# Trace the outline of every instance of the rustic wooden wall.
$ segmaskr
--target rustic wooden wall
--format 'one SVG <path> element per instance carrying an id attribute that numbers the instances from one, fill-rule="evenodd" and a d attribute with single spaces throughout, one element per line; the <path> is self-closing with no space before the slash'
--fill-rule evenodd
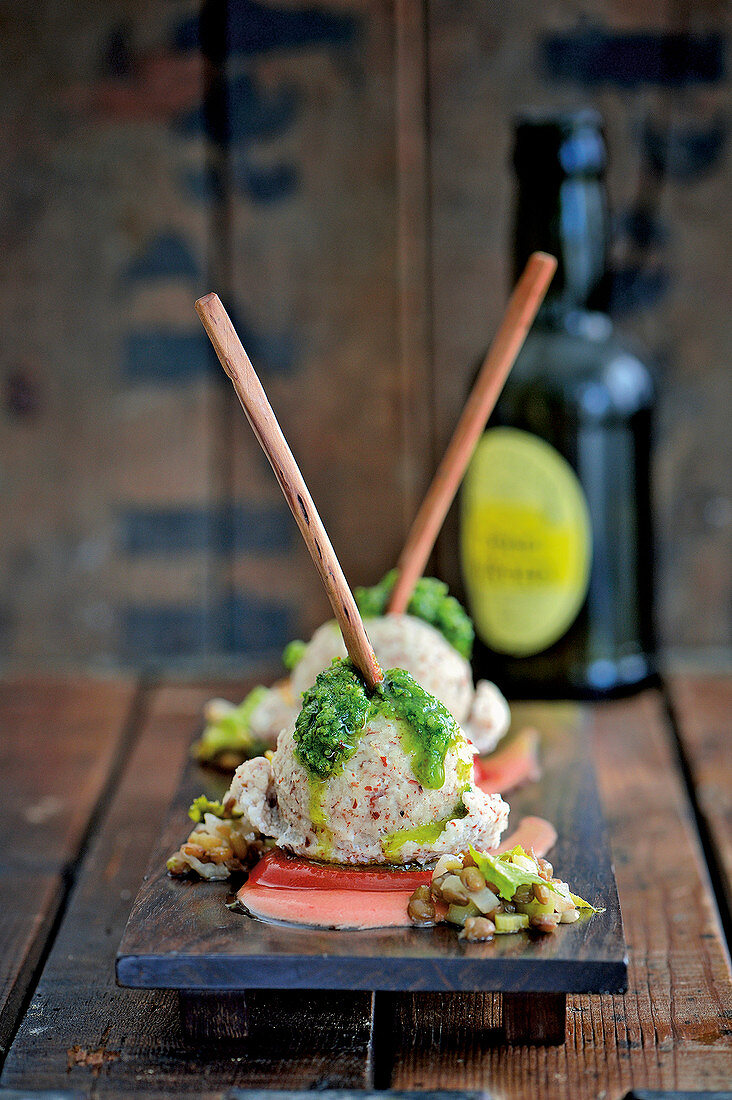
<path id="1" fill-rule="evenodd" d="M 468 376 L 506 300 L 511 179 L 508 164 L 512 115 L 521 105 L 593 103 L 605 114 L 612 157 L 610 184 L 617 228 L 615 309 L 620 321 L 655 350 L 661 366 L 662 397 L 656 467 L 660 546 L 660 616 L 664 638 L 675 646 L 720 646 L 729 639 L 729 371 L 727 367 L 728 147 L 724 110 L 726 51 L 721 3 L 634 5 L 618 0 L 498 4 L 477 0 L 206 0 L 201 14 L 197 0 L 0 1 L 3 143 L 0 152 L 0 485 L 0 660 L 7 664 L 83 662 L 140 664 L 224 656 L 270 660 L 292 634 L 305 634 L 325 616 L 325 604 L 286 507 L 192 313 L 193 298 L 216 286 L 232 308 L 353 583 L 371 581 L 393 562 L 410 517 L 457 416 Z M 447 579 L 455 578 L 454 529 L 449 524 L 436 561 Z"/>

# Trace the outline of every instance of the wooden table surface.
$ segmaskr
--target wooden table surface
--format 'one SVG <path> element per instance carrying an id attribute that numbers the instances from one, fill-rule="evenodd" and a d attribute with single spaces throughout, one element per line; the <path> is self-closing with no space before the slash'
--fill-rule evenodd
<path id="1" fill-rule="evenodd" d="M 206 699 L 216 693 L 241 698 L 244 683 L 139 683 L 123 679 L 39 678 L 0 682 L 0 798 L 6 839 L 0 857 L 0 1095 L 157 1095 L 230 1096 L 235 1090 L 282 1089 L 478 1090 L 494 1098 L 615 1100 L 634 1090 L 648 1096 L 732 1089 L 732 992 L 727 944 L 732 896 L 732 767 L 729 750 L 732 678 L 685 674 L 635 698 L 588 707 L 588 726 L 613 853 L 630 957 L 629 990 L 622 996 L 571 996 L 566 1044 L 560 1047 L 507 1047 L 498 1041 L 498 1007 L 492 994 L 248 993 L 248 1036 L 234 1044 L 191 1046 L 183 1039 L 174 994 L 117 988 L 113 957 Z"/>

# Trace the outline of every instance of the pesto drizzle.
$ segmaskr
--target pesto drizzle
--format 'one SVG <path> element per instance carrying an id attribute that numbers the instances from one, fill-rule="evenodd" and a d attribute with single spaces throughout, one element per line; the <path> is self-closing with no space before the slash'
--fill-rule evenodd
<path id="1" fill-rule="evenodd" d="M 405 670 L 393 669 L 385 673 L 384 680 L 373 694 L 369 694 L 363 681 L 350 661 L 336 658 L 329 667 L 318 675 L 314 685 L 303 694 L 303 704 L 295 726 L 296 757 L 314 780 L 325 780 L 338 772 L 355 752 L 368 719 L 379 712 L 399 721 L 403 746 L 410 756 L 413 774 L 424 788 L 439 789 L 444 785 L 444 762 L 448 749 L 460 739 L 460 728 L 445 706 L 426 691 Z"/>
<path id="2" fill-rule="evenodd" d="M 335 658 L 328 669 L 318 674 L 314 685 L 303 693 L 303 704 L 295 725 L 296 756 L 313 778 L 326 779 L 336 773 L 355 752 L 369 713 L 370 701 L 365 685 L 350 661 Z"/>
<path id="3" fill-rule="evenodd" d="M 442 703 L 420 686 L 409 673 L 401 669 L 393 669 L 385 673 L 384 680 L 377 690 L 381 696 L 380 708 L 382 712 L 400 721 L 402 746 L 410 756 L 413 774 L 425 789 L 440 789 L 444 784 L 444 762 L 448 749 L 457 742 L 462 734 L 453 716 Z"/>
<path id="4" fill-rule="evenodd" d="M 399 853 L 405 844 L 410 842 L 420 845 L 434 844 L 445 830 L 450 821 L 461 819 L 468 815 L 462 800 L 450 817 L 442 819 L 409 829 L 399 830 L 384 836 L 381 842 L 384 855 L 389 861 L 398 860 Z"/>

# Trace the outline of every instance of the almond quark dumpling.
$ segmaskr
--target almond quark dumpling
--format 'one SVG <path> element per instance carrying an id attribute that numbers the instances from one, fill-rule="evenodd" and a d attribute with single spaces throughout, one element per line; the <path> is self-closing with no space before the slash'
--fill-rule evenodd
<path id="1" fill-rule="evenodd" d="M 494 684 L 482 679 L 474 688 L 470 663 L 433 626 L 411 615 L 390 614 L 379 618 L 365 620 L 365 626 L 381 668 L 403 668 L 426 690 L 446 706 L 481 755 L 492 751 L 509 728 L 510 712 L 506 700 Z M 293 670 L 286 687 L 277 685 L 262 696 L 250 716 L 250 728 L 263 743 L 275 744 L 281 730 L 296 718 L 303 692 L 312 687 L 318 674 L 329 666 L 333 659 L 346 657 L 346 650 L 336 622 L 330 620 L 317 629 Z"/>
<path id="2" fill-rule="evenodd" d="M 474 632 L 472 623 L 464 609 L 448 592 L 446 583 L 425 576 L 418 580 L 406 614 L 388 613 L 388 602 L 396 576 L 394 570 L 373 587 L 356 589 L 356 597 L 368 636 L 381 668 L 405 669 L 419 685 L 444 704 L 482 756 L 493 751 L 510 726 L 510 710 L 504 697 L 494 683 L 483 679 L 474 685 L 470 663 Z M 303 692 L 314 685 L 318 674 L 329 667 L 333 659 L 346 657 L 346 649 L 337 623 L 331 619 L 316 630 L 309 642 L 293 641 L 286 648 L 282 660 L 291 675 L 268 688 L 256 687 L 238 707 L 216 700 L 206 708 L 206 730 L 193 749 L 197 758 L 231 770 L 243 759 L 252 757 L 275 745 L 281 731 L 298 717 Z"/>
<path id="3" fill-rule="evenodd" d="M 383 688 L 370 696 L 350 662 L 336 659 L 303 694 L 303 706 L 297 718 L 281 731 L 274 754 L 245 762 L 237 770 L 226 798 L 241 816 L 241 827 L 270 839 L 291 853 L 318 860 L 346 864 L 384 863 L 397 865 L 432 862 L 444 853 L 466 850 L 470 843 L 485 850 L 496 846 L 506 825 L 509 807 L 498 794 L 487 795 L 473 784 L 473 747 L 444 704 L 424 690 L 409 673 L 396 668 L 386 673 Z"/>

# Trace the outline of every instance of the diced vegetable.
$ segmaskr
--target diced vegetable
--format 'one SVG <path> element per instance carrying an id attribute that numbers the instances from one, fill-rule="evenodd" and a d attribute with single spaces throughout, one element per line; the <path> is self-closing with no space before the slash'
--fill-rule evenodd
<path id="1" fill-rule="evenodd" d="M 447 921 L 463 928 L 459 938 L 468 942 L 489 942 L 494 934 L 512 934 L 528 928 L 534 934 L 552 935 L 560 924 L 574 924 L 580 917 L 580 908 L 589 914 L 601 912 L 570 891 L 568 884 L 555 877 L 552 865 L 543 858 L 536 858 L 533 847 L 530 855 L 519 843 L 510 849 L 495 855 L 489 852 L 478 852 L 472 847 L 461 856 L 443 855 L 435 867 L 427 899 L 426 887 L 420 886 L 410 900 L 415 913 L 428 901 L 435 920 L 440 920 L 443 912 Z M 425 924 L 411 913 L 414 924 Z"/>
<path id="2" fill-rule="evenodd" d="M 459 857 L 451 854 L 445 854 L 439 858 L 433 872 L 433 879 L 437 879 L 442 875 L 449 871 L 458 871 L 462 869 L 462 862 Z"/>
<path id="3" fill-rule="evenodd" d="M 496 934 L 509 934 L 516 933 L 529 926 L 529 917 L 521 913 L 510 914 L 506 913 L 497 913 L 493 919 L 495 924 Z"/>
<path id="4" fill-rule="evenodd" d="M 471 902 L 464 906 L 460 906 L 455 904 L 451 904 L 448 909 L 446 916 L 447 921 L 462 927 L 469 916 L 479 916 L 481 911 Z"/>
<path id="5" fill-rule="evenodd" d="M 516 902 L 516 907 L 519 912 L 525 914 L 529 917 L 543 915 L 548 915 L 556 911 L 555 904 L 551 901 L 547 903 L 543 903 L 533 898 L 530 902 L 522 904 Z"/>
<path id="6" fill-rule="evenodd" d="M 490 914 L 499 908 L 500 904 L 500 899 L 490 890 L 486 886 L 483 889 L 470 895 L 471 902 L 484 914 Z"/>

